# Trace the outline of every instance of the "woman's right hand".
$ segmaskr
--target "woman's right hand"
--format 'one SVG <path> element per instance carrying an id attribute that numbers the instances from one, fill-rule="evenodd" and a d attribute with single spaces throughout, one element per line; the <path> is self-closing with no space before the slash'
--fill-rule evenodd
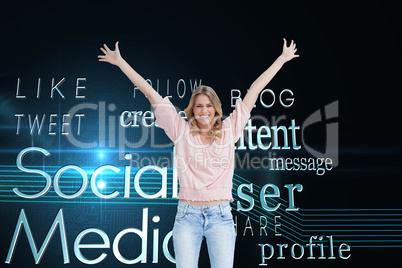
<path id="1" fill-rule="evenodd" d="M 120 52 L 118 46 L 118 42 L 116 42 L 114 51 L 110 50 L 106 44 L 99 49 L 105 54 L 103 55 L 98 55 L 99 61 L 103 61 L 118 66 L 134 85 L 136 85 L 141 91 L 146 96 L 153 107 L 155 108 L 162 99 L 158 92 L 154 90 L 150 84 L 140 75 L 121 57 Z"/>
<path id="2" fill-rule="evenodd" d="M 114 51 L 110 50 L 106 44 L 103 45 L 105 46 L 100 48 L 100 50 L 105 54 L 103 55 L 98 55 L 99 61 L 103 61 L 118 66 L 122 59 L 118 46 L 118 43 L 120 42 L 116 42 Z"/>

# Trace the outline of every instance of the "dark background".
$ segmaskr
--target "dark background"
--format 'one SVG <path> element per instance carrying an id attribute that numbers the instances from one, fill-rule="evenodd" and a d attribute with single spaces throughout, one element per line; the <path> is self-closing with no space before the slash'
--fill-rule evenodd
<path id="1" fill-rule="evenodd" d="M 399 126 L 399 80 L 401 55 L 397 8 L 388 4 L 367 2 L 356 4 L 335 3 L 327 4 L 243 2 L 226 4 L 205 2 L 181 4 L 169 2 L 160 3 L 151 1 L 120 3 L 115 1 L 104 4 L 68 4 L 59 6 L 55 3 L 4 4 L 0 12 L 1 37 L 0 42 L 1 61 L 0 68 L 0 118 L 2 126 L 2 165 L 13 165 L 18 151 L 32 144 L 46 148 L 60 148 L 60 142 L 43 137 L 35 139 L 28 134 L 16 138 L 14 113 L 48 113 L 57 110 L 65 112 L 75 103 L 73 89 L 76 77 L 88 77 L 87 102 L 108 101 L 122 109 L 145 110 L 148 106 L 141 100 L 133 100 L 131 82 L 114 66 L 96 61 L 103 42 L 112 48 L 118 40 L 122 55 L 145 79 L 201 79 L 216 90 L 222 101 L 225 115 L 230 113 L 230 89 L 237 88 L 244 94 L 251 83 L 281 54 L 282 38 L 295 39 L 300 57 L 287 63 L 267 87 L 277 92 L 288 87 L 295 93 L 295 104 L 288 110 L 277 105 L 268 110 L 258 106 L 252 113 L 268 116 L 285 114 L 300 121 L 332 101 L 339 100 L 339 166 L 322 177 L 306 173 L 282 173 L 277 176 L 279 185 L 290 183 L 302 183 L 304 188 L 297 205 L 303 209 L 360 209 L 359 214 L 371 208 L 373 214 L 391 213 L 390 218 L 367 218 L 367 227 L 362 225 L 359 231 L 350 234 L 363 235 L 360 240 L 349 243 L 352 247 L 352 257 L 347 260 L 292 260 L 289 255 L 286 260 L 270 260 L 269 267 L 312 266 L 353 267 L 357 264 L 372 267 L 387 263 L 400 266 L 401 218 L 398 211 L 402 208 L 399 202 L 401 146 Z M 268 243 L 258 238 L 238 237 L 235 267 L 257 267 L 260 260 L 258 243 Z M 1 219 L 2 241 L 10 241 L 20 209 L 32 206 L 35 212 L 42 208 L 34 205 L 2 202 L 1 213 L 10 217 Z M 67 77 L 65 84 L 66 101 L 51 100 L 45 88 L 41 100 L 35 99 L 35 84 L 40 76 L 45 83 Z M 28 100 L 15 100 L 15 87 L 18 76 L 27 84 L 32 83 L 31 92 L 27 91 Z M 238 171 L 243 177 L 260 186 L 268 182 L 264 171 Z M 13 265 L 34 265 L 27 241 L 20 239 L 28 251 L 15 256 Z M 309 143 L 319 147 L 325 143 L 323 129 L 318 128 L 308 138 Z M 62 265 L 61 257 L 55 261 L 50 252 L 45 254 L 40 266 Z M 390 240 L 381 235 L 394 235 L 391 242 L 366 242 L 364 235 L 371 233 L 377 235 L 377 240 Z M 0 263 L 6 258 L 9 242 L 1 242 Z M 172 102 L 183 110 L 189 98 L 182 100 L 175 98 Z M 396 231 L 384 232 L 370 226 L 374 223 Z M 109 265 L 118 265 L 113 255 L 110 250 L 107 259 Z M 49 225 L 60 205 L 55 207 L 45 226 Z M 208 261 L 204 249 L 200 262 L 204 266 Z M 72 264 L 80 265 L 70 249 Z M 60 254 L 55 235 L 55 254 Z M 59 156 L 57 165 L 63 162 L 63 156 Z M 169 206 L 170 211 L 174 214 L 174 206 Z M 68 242 L 71 249 L 74 237 Z"/>

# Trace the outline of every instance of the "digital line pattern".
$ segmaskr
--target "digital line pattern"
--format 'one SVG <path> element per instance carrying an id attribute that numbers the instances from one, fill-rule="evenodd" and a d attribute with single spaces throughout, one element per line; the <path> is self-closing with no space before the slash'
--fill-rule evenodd
<path id="1" fill-rule="evenodd" d="M 289 201 L 280 197 L 273 199 L 266 200 L 269 206 L 274 207 L 279 201 L 282 205 L 275 212 L 268 212 L 261 205 L 259 199 L 262 186 L 253 183 L 253 193 L 249 193 L 255 200 L 253 209 L 249 211 L 236 211 L 238 201 L 245 207 L 251 205 L 237 196 L 237 188 L 244 183 L 249 184 L 253 182 L 234 173 L 232 194 L 234 198 L 232 204 L 234 214 L 247 217 L 253 222 L 259 225 L 261 215 L 267 219 L 267 228 L 273 232 L 275 227 L 274 216 L 280 216 L 280 225 L 278 229 L 282 236 L 290 241 L 305 246 L 311 236 L 324 236 L 333 235 L 334 242 L 347 243 L 352 247 L 383 247 L 388 248 L 402 247 L 402 209 L 380 208 L 367 209 L 351 208 L 328 209 L 322 208 L 301 208 L 297 211 L 285 211 Z M 104 174 L 105 188 L 101 190 L 107 194 L 116 190 L 120 192 L 119 196 L 109 199 L 103 199 L 96 196 L 91 190 L 89 182 L 85 192 L 79 197 L 72 199 L 64 199 L 57 195 L 53 187 L 42 197 L 34 199 L 24 199 L 15 194 L 12 189 L 17 186 L 24 194 L 32 194 L 41 191 L 45 184 L 44 178 L 37 174 L 30 174 L 22 172 L 12 165 L 0 165 L 0 203 L 50 203 L 103 204 L 140 205 L 177 205 L 177 199 L 172 197 L 172 169 L 168 167 L 167 198 L 146 199 L 138 195 L 135 190 L 132 181 L 133 175 L 139 168 L 131 168 L 130 191 L 130 198 L 124 198 L 124 167 L 119 167 L 121 171 L 117 173 L 111 171 Z M 161 189 L 161 175 L 149 172 L 142 175 L 141 181 L 141 189 L 148 194 L 153 194 Z M 60 180 L 60 187 L 65 194 L 72 194 L 78 191 L 82 183 L 82 179 L 78 179 L 77 173 L 71 174 L 65 173 Z M 28 166 L 32 169 L 45 169 L 50 174 L 54 174 L 58 168 L 54 166 Z M 95 170 L 97 167 L 83 167 L 84 170 Z M 103 177 L 97 177 L 100 182 Z M 91 173 L 87 173 L 90 179 Z"/>

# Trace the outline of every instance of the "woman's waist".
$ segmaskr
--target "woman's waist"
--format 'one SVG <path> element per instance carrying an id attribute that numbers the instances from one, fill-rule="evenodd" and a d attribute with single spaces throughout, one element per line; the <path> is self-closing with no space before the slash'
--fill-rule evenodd
<path id="1" fill-rule="evenodd" d="M 204 201 L 196 202 L 192 201 L 188 202 L 188 200 L 180 200 L 178 204 L 178 212 L 181 212 L 185 214 L 206 214 L 210 215 L 219 214 L 223 214 L 226 212 L 231 210 L 230 202 L 228 201 L 220 200 L 222 201 Z M 214 204 L 214 202 L 219 202 L 218 204 Z M 189 203 L 184 203 L 187 202 Z"/>
<path id="2" fill-rule="evenodd" d="M 206 201 L 193 201 L 184 199 L 180 199 L 180 202 L 190 205 L 195 206 L 213 206 L 225 203 L 229 201 L 230 200 L 224 200 Z"/>

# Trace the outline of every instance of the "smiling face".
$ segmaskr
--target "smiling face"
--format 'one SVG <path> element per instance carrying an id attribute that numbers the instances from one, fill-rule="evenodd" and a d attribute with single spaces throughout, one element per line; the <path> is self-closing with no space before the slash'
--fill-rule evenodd
<path id="1" fill-rule="evenodd" d="M 216 111 L 208 95 L 203 94 L 199 94 L 196 98 L 194 102 L 193 111 L 194 117 L 196 120 L 200 128 L 211 128 L 210 124 L 215 115 Z"/>

